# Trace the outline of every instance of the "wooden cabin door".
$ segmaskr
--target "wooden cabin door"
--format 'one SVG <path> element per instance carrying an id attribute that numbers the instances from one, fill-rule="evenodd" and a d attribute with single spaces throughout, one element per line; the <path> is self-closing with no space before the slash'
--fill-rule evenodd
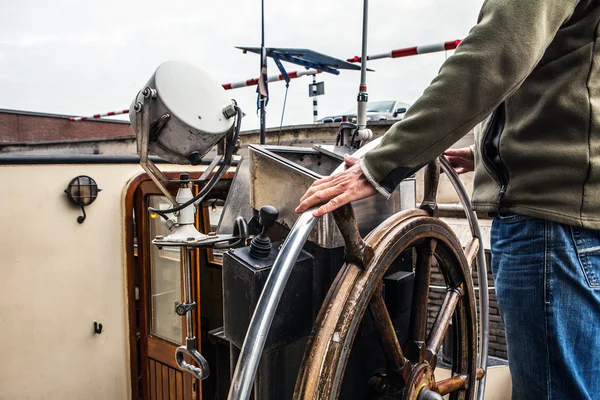
<path id="1" fill-rule="evenodd" d="M 200 382 L 192 376 L 179 370 L 175 361 L 175 350 L 186 341 L 186 318 L 175 314 L 175 305 L 183 300 L 183 293 L 179 247 L 167 247 L 159 248 L 150 242 L 156 235 L 169 235 L 164 220 L 159 215 L 148 213 L 148 207 L 163 209 L 169 208 L 170 204 L 152 182 L 144 182 L 140 186 L 135 209 L 137 222 L 138 258 L 140 275 L 139 290 L 140 313 L 139 330 L 140 336 L 141 398 L 152 400 L 192 400 L 201 399 Z M 199 332 L 198 306 L 194 313 L 196 332 Z M 193 259 L 193 269 L 197 271 L 198 259 L 197 254 Z M 194 283 L 195 299 L 198 292 L 198 285 Z M 197 279 L 192 280 L 197 283 Z"/>

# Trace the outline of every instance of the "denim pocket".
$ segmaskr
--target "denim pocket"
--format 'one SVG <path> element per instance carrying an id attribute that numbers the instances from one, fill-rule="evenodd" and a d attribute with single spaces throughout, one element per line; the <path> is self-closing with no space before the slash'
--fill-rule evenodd
<path id="1" fill-rule="evenodd" d="M 600 231 L 589 230 L 571 227 L 571 230 L 576 249 L 579 262 L 588 284 L 590 288 L 596 289 L 600 288 Z"/>
<path id="2" fill-rule="evenodd" d="M 519 214 L 509 213 L 497 213 L 497 216 L 502 222 L 507 224 L 516 223 L 520 222 L 525 221 L 533 220 L 535 218 L 528 216 Z"/>

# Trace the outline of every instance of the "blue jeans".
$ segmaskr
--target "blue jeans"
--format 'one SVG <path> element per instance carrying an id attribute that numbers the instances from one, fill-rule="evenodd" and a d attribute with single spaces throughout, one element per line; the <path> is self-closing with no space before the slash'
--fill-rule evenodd
<path id="1" fill-rule="evenodd" d="M 512 398 L 516 400 L 527 399 L 577 400 L 582 399 L 600 399 L 600 232 L 514 214 L 495 216 L 491 235 L 492 247 L 492 265 L 500 314 L 505 324 L 509 363 L 512 379 Z"/>

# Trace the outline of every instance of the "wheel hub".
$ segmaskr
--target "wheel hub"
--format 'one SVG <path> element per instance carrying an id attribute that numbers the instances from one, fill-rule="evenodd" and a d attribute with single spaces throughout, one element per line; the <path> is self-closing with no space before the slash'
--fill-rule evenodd
<path id="1" fill-rule="evenodd" d="M 430 388 L 435 387 L 435 380 L 431 366 L 426 362 L 422 362 L 413 367 L 411 376 L 408 382 L 407 382 L 404 399 L 407 400 L 425 400 L 420 394 L 425 390 L 431 392 Z"/>

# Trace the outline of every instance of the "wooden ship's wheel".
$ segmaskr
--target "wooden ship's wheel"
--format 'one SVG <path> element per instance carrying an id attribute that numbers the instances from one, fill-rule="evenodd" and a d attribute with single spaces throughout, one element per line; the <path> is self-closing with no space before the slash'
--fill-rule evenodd
<path id="1" fill-rule="evenodd" d="M 385 358 L 385 364 L 380 372 L 370 377 L 371 399 L 397 399 L 416 400 L 439 399 L 448 394 L 451 400 L 474 399 L 477 379 L 483 377 L 483 371 L 477 369 L 477 329 L 476 304 L 471 272 L 479 247 L 479 240 L 474 237 L 464 250 L 459 240 L 448 226 L 436 217 L 435 197 L 439 175 L 439 164 L 431 164 L 426 170 L 425 197 L 420 209 L 404 211 L 389 218 L 362 240 L 353 224 L 353 215 L 350 208 L 339 210 L 336 219 L 345 238 L 347 251 L 351 257 L 339 273 L 324 302 L 313 329 L 296 384 L 294 400 L 339 399 L 345 373 L 361 323 L 367 316 L 374 322 Z M 415 274 L 407 338 L 399 341 L 382 295 L 383 277 L 397 258 L 412 251 Z M 427 328 L 428 301 L 432 266 L 438 266 L 447 287 L 443 303 L 431 327 Z M 450 378 L 441 380 L 436 379 L 439 351 L 444 337 L 450 326 L 453 332 L 453 349 Z"/>

